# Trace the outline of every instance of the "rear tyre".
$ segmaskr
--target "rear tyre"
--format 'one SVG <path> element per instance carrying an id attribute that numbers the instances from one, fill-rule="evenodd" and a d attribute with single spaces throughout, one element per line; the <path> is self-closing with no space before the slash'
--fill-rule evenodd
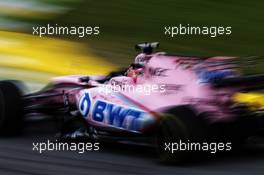
<path id="1" fill-rule="evenodd" d="M 0 81 L 0 135 L 5 136 L 7 136 L 16 135 L 20 133 L 23 126 L 23 106 L 22 93 L 17 83 L 17 81 Z"/>
<path id="2" fill-rule="evenodd" d="M 182 142 L 182 144 L 191 143 L 200 143 L 206 140 L 206 126 L 202 119 L 198 118 L 191 108 L 184 106 L 179 106 L 169 111 L 162 117 L 158 128 L 157 137 L 157 149 L 160 160 L 162 163 L 171 164 L 176 164 L 180 165 L 185 164 L 189 162 L 195 161 L 194 154 L 195 152 L 183 148 L 187 146 L 180 146 Z"/>

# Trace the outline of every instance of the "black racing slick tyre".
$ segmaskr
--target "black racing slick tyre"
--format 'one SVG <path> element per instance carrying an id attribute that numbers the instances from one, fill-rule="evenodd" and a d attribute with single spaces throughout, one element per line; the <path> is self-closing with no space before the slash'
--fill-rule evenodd
<path id="1" fill-rule="evenodd" d="M 184 106 L 180 106 L 168 111 L 167 111 L 161 119 L 158 127 L 157 134 L 157 149 L 159 157 L 161 163 L 183 165 L 187 163 L 195 161 L 194 152 L 193 152 L 187 148 L 187 144 L 192 143 L 200 143 L 206 140 L 206 124 L 200 119 L 196 115 L 190 107 Z"/>
<path id="2" fill-rule="evenodd" d="M 20 87 L 17 82 L 18 81 L 0 81 L 0 135 L 3 136 L 11 136 L 16 135 L 20 133 L 23 126 L 23 106 L 22 93 Z"/>

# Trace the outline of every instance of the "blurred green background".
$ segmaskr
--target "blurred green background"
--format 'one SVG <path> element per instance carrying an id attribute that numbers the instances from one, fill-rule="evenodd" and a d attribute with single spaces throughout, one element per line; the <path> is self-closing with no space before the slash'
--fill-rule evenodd
<path id="1" fill-rule="evenodd" d="M 248 1 L 242 0 L 132 0 L 89 0 L 83 2 L 74 10 L 56 19 L 60 23 L 75 25 L 97 25 L 101 26 L 101 33 L 100 37 L 87 38 L 83 41 L 88 43 L 95 53 L 101 55 L 114 63 L 124 65 L 129 63 L 135 55 L 133 47 L 136 43 L 147 41 L 157 41 L 161 42 L 161 50 L 176 53 L 195 55 L 225 55 L 245 57 L 250 56 L 263 56 L 264 44 L 264 0 L 258 0 Z M 181 24 L 189 24 L 195 26 L 232 26 L 232 34 L 228 36 L 221 36 L 214 38 L 207 36 L 198 36 L 190 35 L 171 38 L 164 35 L 164 26 L 170 25 L 175 26 Z M 264 65 L 255 66 L 253 71 L 257 69 L 260 72 Z"/>
<path id="2" fill-rule="evenodd" d="M 76 1 L 66 0 L 29 0 L 29 1 L 56 6 L 62 12 L 47 19 L 45 15 L 41 15 L 37 18 L 30 18 L 23 16 L 10 16 L 7 18 L 30 24 L 26 28 L 25 32 L 32 33 L 31 25 L 42 24 L 55 24 L 67 26 L 100 26 L 100 36 L 89 36 L 82 38 L 65 36 L 65 39 L 74 40 L 83 43 L 89 47 L 93 53 L 118 66 L 125 66 L 133 61 L 136 53 L 133 46 L 137 43 L 148 41 L 158 41 L 162 44 L 160 50 L 168 52 L 191 55 L 208 56 L 222 55 L 242 57 L 241 61 L 245 61 L 244 57 L 253 56 L 257 56 L 257 62 L 252 66 L 244 62 L 243 69 L 248 73 L 254 73 L 264 71 L 263 55 L 264 39 L 264 0 L 258 0 L 248 1 L 244 0 L 110 0 L 80 0 Z M 227 36 L 224 35 L 214 38 L 204 35 L 181 35 L 170 38 L 164 35 L 164 26 L 178 26 L 179 24 L 195 26 L 232 26 L 232 34 Z M 56 8 L 53 13 L 57 13 Z"/>

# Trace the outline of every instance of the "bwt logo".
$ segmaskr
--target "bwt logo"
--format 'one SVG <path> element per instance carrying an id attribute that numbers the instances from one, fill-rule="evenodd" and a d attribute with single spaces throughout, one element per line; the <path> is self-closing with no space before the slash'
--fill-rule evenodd
<path id="1" fill-rule="evenodd" d="M 119 127 L 123 127 L 124 121 L 129 118 L 129 123 L 132 124 L 140 117 L 145 113 L 141 111 L 135 109 L 127 108 L 110 103 L 104 101 L 98 100 L 95 105 L 92 112 L 93 120 L 100 122 L 102 122 L 105 120 L 108 124 L 113 125 Z"/>
<path id="2" fill-rule="evenodd" d="M 79 103 L 79 110 L 82 115 L 86 118 L 90 112 L 93 121 L 100 122 L 110 125 L 112 125 L 118 127 L 128 128 L 136 130 L 139 126 L 138 125 L 138 121 L 137 119 L 144 116 L 146 112 L 136 109 L 128 108 L 124 106 L 117 105 L 106 101 L 98 100 L 93 105 L 91 99 L 89 92 L 85 92 L 81 97 Z"/>
<path id="3" fill-rule="evenodd" d="M 81 114 L 85 117 L 87 117 L 88 114 L 90 110 L 91 106 L 91 101 L 90 96 L 88 92 L 85 92 L 83 96 L 81 98 L 79 104 L 79 110 Z"/>

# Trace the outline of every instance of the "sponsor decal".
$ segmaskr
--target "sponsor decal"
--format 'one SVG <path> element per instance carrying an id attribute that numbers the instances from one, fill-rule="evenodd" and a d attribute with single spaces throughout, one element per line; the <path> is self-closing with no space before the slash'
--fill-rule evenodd
<path id="1" fill-rule="evenodd" d="M 175 84 L 162 84 L 163 88 L 162 94 L 168 95 L 173 93 L 177 93 L 181 91 L 182 91 L 183 87 L 183 85 Z"/>
<path id="2" fill-rule="evenodd" d="M 233 74 L 233 72 L 229 71 L 208 71 L 204 72 L 201 72 L 199 75 L 199 79 L 200 79 L 202 83 L 206 83 L 211 82 L 225 78 L 229 76 L 232 76 Z"/>
<path id="3" fill-rule="evenodd" d="M 117 127 L 124 128 L 132 130 L 138 130 L 141 126 L 142 121 L 136 120 L 143 117 L 144 117 L 146 113 L 145 112 L 138 109 L 119 105 L 106 101 L 102 100 L 98 100 L 93 104 L 92 104 L 89 92 L 85 92 L 81 98 L 80 97 L 79 105 L 79 109 L 80 113 L 86 118 L 90 113 L 92 120 Z"/>
<path id="4" fill-rule="evenodd" d="M 91 106 L 91 101 L 90 96 L 88 92 L 83 93 L 85 94 L 80 98 L 79 106 L 79 110 L 81 114 L 85 117 L 87 117 L 89 113 Z"/>
<path id="5" fill-rule="evenodd" d="M 157 67 L 159 68 L 149 68 L 149 72 L 151 76 L 155 76 L 166 77 L 167 76 L 166 73 L 169 69 L 161 68 Z"/>
<path id="6" fill-rule="evenodd" d="M 95 105 L 92 112 L 92 116 L 93 120 L 100 122 L 104 122 L 108 124 L 113 125 L 117 127 L 123 127 L 127 128 L 129 126 L 125 126 L 126 120 L 130 120 L 129 125 L 130 127 L 134 125 L 136 119 L 137 119 L 142 116 L 144 112 L 136 109 L 131 108 L 127 108 L 123 106 L 122 106 L 107 102 L 107 101 L 98 100 L 95 104 Z"/>

